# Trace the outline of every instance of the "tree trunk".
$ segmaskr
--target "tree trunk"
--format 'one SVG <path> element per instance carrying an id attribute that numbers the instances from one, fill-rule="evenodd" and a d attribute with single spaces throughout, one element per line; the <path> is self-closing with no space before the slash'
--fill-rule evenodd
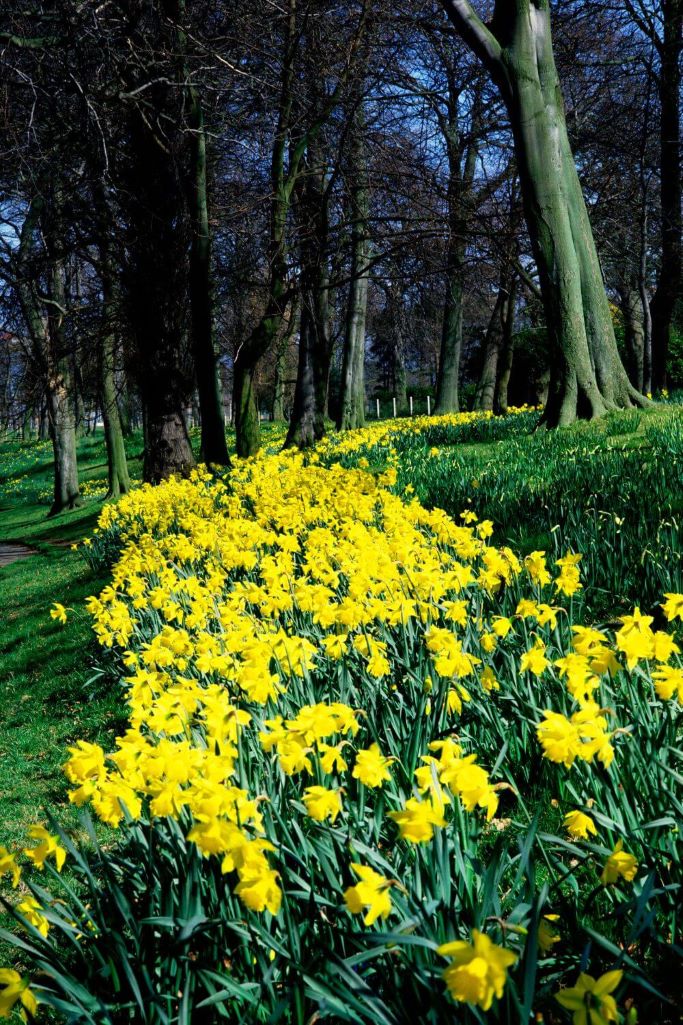
<path id="1" fill-rule="evenodd" d="M 49 204 L 41 195 L 31 201 L 22 229 L 17 255 L 17 274 L 19 298 L 31 341 L 33 358 L 45 383 L 46 413 L 40 433 L 44 437 L 46 424 L 53 444 L 54 472 L 53 501 L 49 516 L 80 504 L 77 461 L 73 387 L 70 355 L 67 350 L 63 324 L 66 300 L 63 261 L 63 228 L 59 187 L 52 188 Z M 36 233 L 41 224 L 49 263 L 48 278 L 49 301 L 46 315 L 42 310 L 36 288 L 37 272 L 32 262 Z"/>
<path id="2" fill-rule="evenodd" d="M 324 435 L 330 365 L 331 361 L 329 241 L 327 169 L 316 140 L 309 138 L 305 171 L 297 188 L 297 214 L 301 241 L 300 246 L 302 309 L 300 332 L 299 357 L 293 408 L 285 446 L 310 447 Z"/>
<path id="3" fill-rule="evenodd" d="M 681 293 L 681 279 L 683 268 L 681 233 L 682 229 L 681 205 L 682 201 L 681 164 L 681 52 L 683 48 L 683 0 L 662 0 L 663 37 L 659 45 L 661 62 L 659 81 L 660 115 L 660 172 L 661 236 L 662 246 L 660 270 L 656 290 L 651 302 L 652 334 L 652 388 L 660 390 L 667 387 L 667 364 L 672 321 L 677 301 Z"/>
<path id="4" fill-rule="evenodd" d="M 190 296 L 193 350 L 201 419 L 201 458 L 209 465 L 229 465 L 221 396 L 215 349 L 213 315 L 213 294 L 211 276 L 211 245 L 208 206 L 206 136 L 202 106 L 195 88 L 189 87 L 189 93 L 193 174 L 191 203 L 192 215 L 192 242 L 190 256 Z"/>
<path id="5" fill-rule="evenodd" d="M 645 330 L 642 300 L 637 280 L 631 279 L 624 283 L 619 292 L 620 305 L 624 326 L 624 340 L 626 356 L 626 366 L 632 383 L 639 391 L 643 391 L 644 385 L 645 339 Z"/>
<path id="6" fill-rule="evenodd" d="M 38 437 L 40 441 L 48 441 L 50 437 L 50 432 L 49 417 L 46 403 L 45 402 L 41 405 L 38 431 Z"/>
<path id="7" fill-rule="evenodd" d="M 462 307 L 463 297 L 462 274 L 465 260 L 459 259 L 453 253 L 449 261 L 447 287 L 442 329 L 442 333 L 434 412 L 436 415 L 459 411 L 459 382 L 462 341 L 463 312 Z"/>
<path id="8" fill-rule="evenodd" d="M 299 167 L 305 148 L 303 141 L 288 153 L 292 109 L 295 62 L 299 44 L 296 0 L 289 0 L 284 33 L 283 57 L 277 125 L 271 158 L 271 192 L 268 295 L 263 316 L 249 337 L 240 346 L 234 362 L 234 388 L 233 403 L 236 437 L 236 451 L 239 456 L 245 457 L 255 454 L 260 446 L 260 426 L 254 394 L 254 378 L 258 364 L 277 335 L 288 305 L 287 276 L 286 229 L 292 194 L 299 172 Z"/>
<path id="9" fill-rule="evenodd" d="M 481 411 L 492 411 L 494 407 L 499 362 L 503 341 L 503 327 L 505 307 L 507 298 L 507 290 L 501 285 L 498 291 L 483 343 L 483 361 L 474 401 L 474 409 Z"/>
<path id="10" fill-rule="evenodd" d="M 562 98 L 552 47 L 549 0 L 520 0 L 512 6 L 507 0 L 497 0 L 490 29 L 483 25 L 467 0 L 443 0 L 447 11 L 465 40 L 484 61 L 503 96 L 511 122 L 525 214 L 538 270 L 548 331 L 555 350 L 554 379 L 543 420 L 550 426 L 570 424 L 578 415 L 596 417 L 613 408 L 647 404 L 645 399 L 631 385 L 618 353 L 607 297 L 586 207 L 568 139 Z"/>
<path id="11" fill-rule="evenodd" d="M 349 207 L 352 225 L 350 283 L 345 328 L 342 368 L 341 390 L 337 426 L 337 430 L 347 430 L 361 427 L 365 424 L 365 352 L 368 291 L 369 280 L 368 276 L 369 242 L 367 235 L 369 207 L 367 168 L 364 140 L 364 119 L 361 112 L 356 118 L 353 133 L 351 153 L 351 172 L 353 176 L 349 199 Z"/>
<path id="12" fill-rule="evenodd" d="M 442 414 L 459 411 L 459 384 L 463 328 L 463 306 L 465 259 L 468 219 L 477 152 L 475 137 L 480 117 L 480 89 L 475 96 L 471 127 L 471 139 L 466 151 L 463 146 L 460 131 L 460 90 L 453 74 L 449 73 L 448 117 L 443 127 L 448 158 L 449 174 L 447 195 L 449 232 L 446 265 L 446 290 L 436 391 L 435 414 Z"/>
<path id="13" fill-rule="evenodd" d="M 327 348 L 327 337 L 320 337 L 320 322 L 318 314 L 311 308 L 311 295 L 305 295 L 301 316 L 298 368 L 292 415 L 284 447 L 306 448 L 315 444 L 325 434 L 325 407 L 329 369 L 329 359 L 325 360 Z"/>
<path id="14" fill-rule="evenodd" d="M 185 141 L 180 124 L 171 132 L 178 119 L 178 91 L 169 93 L 164 83 L 149 88 L 145 113 L 136 110 L 131 114 L 131 140 L 130 181 L 126 190 L 128 241 L 128 256 L 124 276 L 128 314 L 135 345 L 135 366 L 144 413 L 145 443 L 143 470 L 145 480 L 154 484 L 171 475 L 187 475 L 195 464 L 184 413 L 193 390 L 194 371 L 187 328 L 189 309 L 189 252 L 191 245 L 191 231 L 188 214 L 183 163 Z M 152 111 L 161 119 L 160 125 L 150 121 Z"/>
<path id="15" fill-rule="evenodd" d="M 514 327 L 516 292 L 517 279 L 513 277 L 510 287 L 507 301 L 502 312 L 502 338 L 497 381 L 494 402 L 494 412 L 505 415 L 508 411 L 508 391 L 514 356 Z"/>
<path id="16" fill-rule="evenodd" d="M 286 415 L 285 404 L 286 389 L 291 343 L 297 328 L 298 314 L 298 304 L 293 302 L 290 309 L 285 330 L 282 334 L 278 344 L 275 371 L 273 410 L 273 422 L 284 422 L 288 419 Z"/>
<path id="17" fill-rule="evenodd" d="M 50 262 L 49 277 L 50 302 L 47 315 L 47 391 L 54 457 L 54 496 L 49 515 L 55 515 L 66 509 L 72 509 L 80 504 L 76 440 L 77 436 L 75 384 L 72 372 L 72 360 L 64 330 L 64 319 L 66 307 L 66 294 L 63 257 L 64 229 L 61 191 L 57 184 L 52 190 L 50 201 L 45 210 L 44 231 L 47 253 Z"/>
<path id="18" fill-rule="evenodd" d="M 403 331 L 399 328 L 396 333 L 394 344 L 393 386 L 398 414 L 404 414 L 408 408 L 407 381 L 405 354 L 405 343 L 403 335 Z"/>
<path id="19" fill-rule="evenodd" d="M 273 422 L 284 423 L 286 419 L 284 406 L 285 398 L 285 380 L 288 350 L 288 343 L 291 337 L 286 333 L 283 338 L 277 354 L 275 369 L 274 391 L 272 412 Z"/>
<path id="20" fill-rule="evenodd" d="M 95 202 L 99 216 L 99 234 L 100 278 L 102 290 L 102 307 L 103 311 L 98 354 L 99 388 L 108 465 L 108 487 L 107 498 L 115 499 L 131 490 L 124 440 L 124 432 L 119 409 L 119 399 L 116 383 L 117 317 L 116 271 L 112 254 L 111 235 L 113 228 L 113 217 L 109 204 L 109 198 L 103 186 L 95 190 Z"/>

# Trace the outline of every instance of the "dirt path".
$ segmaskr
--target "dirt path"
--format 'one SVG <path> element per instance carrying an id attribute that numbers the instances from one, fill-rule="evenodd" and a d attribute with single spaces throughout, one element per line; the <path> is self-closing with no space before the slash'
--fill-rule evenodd
<path id="1" fill-rule="evenodd" d="M 20 542 L 0 542 L 0 568 L 11 564 L 22 559 L 24 559 L 36 554 L 36 550 Z"/>

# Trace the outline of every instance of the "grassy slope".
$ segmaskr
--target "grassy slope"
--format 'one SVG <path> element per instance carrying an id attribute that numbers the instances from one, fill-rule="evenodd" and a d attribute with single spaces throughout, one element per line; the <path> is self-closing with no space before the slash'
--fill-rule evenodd
<path id="1" fill-rule="evenodd" d="M 66 788 L 60 769 L 68 745 L 80 737 L 97 738 L 115 727 L 122 711 L 120 695 L 113 693 L 91 697 L 84 686 L 91 674 L 93 638 L 83 604 L 86 597 L 101 588 L 106 581 L 95 578 L 80 555 L 69 548 L 72 541 L 84 537 L 92 529 L 101 508 L 101 500 L 88 499 L 80 509 L 47 520 L 51 471 L 50 446 L 36 444 L 23 448 L 11 443 L 0 446 L 0 541 L 21 540 L 33 546 L 38 554 L 0 569 L 0 607 L 3 611 L 0 638 L 0 844 L 11 845 L 25 840 L 26 825 L 44 819 L 46 810 L 64 803 Z M 92 482 L 106 475 L 101 438 L 83 440 L 80 445 L 81 479 Z M 63 628 L 49 617 L 49 608 L 54 600 L 74 610 Z"/>

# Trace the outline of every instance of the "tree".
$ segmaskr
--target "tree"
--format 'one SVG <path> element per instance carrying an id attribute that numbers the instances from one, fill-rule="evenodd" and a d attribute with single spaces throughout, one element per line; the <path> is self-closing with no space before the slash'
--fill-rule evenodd
<path id="1" fill-rule="evenodd" d="M 365 138 L 365 122 L 361 101 L 353 117 L 351 133 L 348 207 L 351 226 L 351 257 L 349 291 L 345 322 L 341 385 L 337 426 L 338 430 L 347 430 L 364 426 L 365 420 L 365 357 L 370 247 L 368 234 L 369 202 L 369 189 Z"/>
<path id="2" fill-rule="evenodd" d="M 545 415 L 547 425 L 569 424 L 579 415 L 598 417 L 609 409 L 647 403 L 630 382 L 619 355 L 599 261 L 586 206 L 568 138 L 561 91 L 553 52 L 549 0 L 497 0 L 492 21 L 486 26 L 468 0 L 443 0 L 444 8 L 459 33 L 484 64 L 505 101 L 512 130 L 525 215 L 538 270 L 548 330 L 557 355 L 555 376 Z"/>
<path id="3" fill-rule="evenodd" d="M 657 286 L 650 305 L 652 340 L 652 385 L 659 390 L 667 385 L 667 359 L 674 312 L 681 293 L 683 269 L 682 215 L 683 187 L 681 177 L 681 89 L 682 85 L 681 56 L 683 52 L 683 0 L 660 0 L 653 4 L 637 0 L 625 0 L 625 7 L 638 27 L 651 42 L 659 60 L 659 72 L 656 79 L 659 102 L 661 257 Z"/>
<path id="4" fill-rule="evenodd" d="M 146 481 L 156 482 L 172 474 L 186 475 L 195 464 L 184 411 L 190 403 L 194 381 L 188 326 L 192 226 L 187 204 L 188 160 L 188 137 L 184 129 L 183 93 L 168 76 L 174 69 L 175 26 L 168 19 L 164 3 L 149 0 L 138 9 L 137 18 L 127 27 L 133 58 L 121 65 L 127 87 L 127 145 L 120 174 L 126 186 L 122 196 L 123 215 L 127 226 L 127 260 L 123 277 L 124 295 L 135 347 L 138 384 L 142 400 L 145 441 L 143 473 Z"/>

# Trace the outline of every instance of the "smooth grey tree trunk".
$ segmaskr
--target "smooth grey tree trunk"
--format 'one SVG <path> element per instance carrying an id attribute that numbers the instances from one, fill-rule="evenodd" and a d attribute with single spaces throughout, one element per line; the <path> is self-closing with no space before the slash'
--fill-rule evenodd
<path id="1" fill-rule="evenodd" d="M 604 282 L 582 191 L 568 139 L 562 97 L 552 47 L 549 0 L 497 0 L 492 21 L 485 26 L 468 0 L 443 0 L 444 7 L 460 34 L 485 63 L 506 104 L 512 128 L 525 214 L 539 275 L 547 327 L 555 350 L 554 381 L 543 418 L 549 426 L 569 424 L 579 415 L 597 417 L 614 408 L 647 404 L 645 398 L 631 385 L 618 353 Z"/>

